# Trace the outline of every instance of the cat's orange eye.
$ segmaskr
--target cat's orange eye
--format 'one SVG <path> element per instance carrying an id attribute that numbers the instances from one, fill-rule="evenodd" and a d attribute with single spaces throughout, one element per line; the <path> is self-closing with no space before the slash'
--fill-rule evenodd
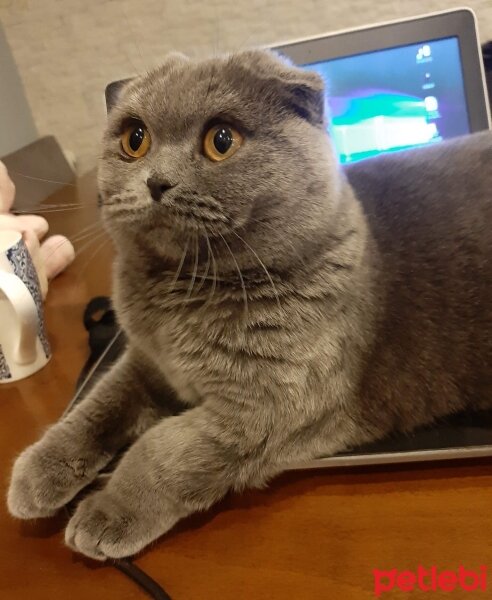
<path id="1" fill-rule="evenodd" d="M 235 154 L 243 142 L 243 136 L 235 129 L 231 125 L 221 124 L 212 126 L 205 134 L 203 142 L 203 152 L 206 157 L 212 161 L 217 162 L 224 160 Z"/>
<path id="2" fill-rule="evenodd" d="M 129 156 L 133 158 L 141 158 L 147 154 L 151 144 L 151 138 L 146 128 L 143 123 L 139 123 L 138 122 L 130 125 L 124 130 L 121 136 L 121 146 L 123 151 Z"/>

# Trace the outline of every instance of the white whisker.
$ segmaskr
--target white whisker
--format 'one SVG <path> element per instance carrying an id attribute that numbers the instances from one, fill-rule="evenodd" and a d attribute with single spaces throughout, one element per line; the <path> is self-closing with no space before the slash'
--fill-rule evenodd
<path id="1" fill-rule="evenodd" d="M 249 313 L 248 306 L 248 302 L 246 288 L 244 282 L 243 276 L 238 263 L 231 249 L 227 243 L 225 239 L 220 232 L 217 232 L 223 241 L 231 256 L 235 264 L 240 280 L 242 288 L 243 294 L 244 303 L 245 317 L 247 317 Z"/>
<path id="2" fill-rule="evenodd" d="M 84 205 L 81 203 L 68 203 L 48 204 L 42 203 L 37 206 L 32 208 L 32 210 L 41 209 L 49 209 L 73 207 L 80 207 Z M 11 210 L 14 212 L 16 211 L 15 204 L 14 205 Z M 19 210 L 23 210 L 25 209 L 21 209 Z"/>
<path id="3" fill-rule="evenodd" d="M 238 234 L 233 230 L 232 232 L 251 252 L 254 255 L 264 271 L 271 285 L 275 295 L 279 309 L 282 309 L 278 292 L 276 288 L 272 278 L 267 268 L 254 249 Z"/>
<path id="4" fill-rule="evenodd" d="M 77 239 L 77 236 L 70 238 L 64 239 L 57 244 L 48 255 L 47 258 L 51 257 L 60 247 L 67 243 L 75 243 L 86 240 L 91 235 L 97 235 L 97 230 L 92 230 L 81 235 L 80 239 Z M 82 251 L 85 246 L 80 249 L 75 251 L 76 257 L 78 253 Z"/>
<path id="5" fill-rule="evenodd" d="M 185 245 L 178 268 L 174 276 L 172 281 L 168 292 L 169 294 L 173 291 L 176 284 L 180 275 L 184 262 L 186 258 L 189 242 L 189 236 L 188 238 Z"/>
<path id="6" fill-rule="evenodd" d="M 198 237 L 197 233 L 194 234 L 195 244 L 195 253 L 194 268 L 192 277 L 186 296 L 186 300 L 189 299 L 192 293 L 197 274 L 198 264 L 199 252 Z"/>
<path id="7" fill-rule="evenodd" d="M 84 228 L 79 232 L 76 235 L 68 237 L 59 242 L 52 250 L 48 257 L 52 256 L 58 249 L 66 243 L 70 243 L 74 244 L 85 240 L 92 235 L 97 234 L 97 226 L 99 225 L 99 221 Z"/>
<path id="8" fill-rule="evenodd" d="M 79 280 L 82 276 L 82 275 L 85 271 L 91 262 L 100 251 L 109 241 L 109 237 L 105 237 L 105 238 L 88 257 L 79 273 L 78 278 Z M 101 240 L 101 236 L 98 236 L 97 240 Z"/>
<path id="9" fill-rule="evenodd" d="M 88 232 L 95 232 L 99 226 L 100 227 L 102 228 L 102 224 L 100 221 L 96 221 L 83 228 L 79 231 L 73 236 L 70 237 L 71 241 L 77 241 L 78 238 Z"/>
<path id="10" fill-rule="evenodd" d="M 22 177 L 28 179 L 42 182 L 61 185 L 68 186 L 76 187 L 76 184 L 69 182 L 65 182 L 49 179 L 42 178 L 25 174 L 18 172 L 14 171 L 10 171 L 11 174 L 14 174 Z"/>
<path id="11" fill-rule="evenodd" d="M 75 244 L 82 241 L 87 240 L 87 238 L 97 233 L 97 226 L 101 224 L 97 222 L 88 226 L 75 235 L 63 240 L 56 245 L 48 256 L 52 256 L 58 249 L 66 243 L 70 243 Z"/>
<path id="12" fill-rule="evenodd" d="M 69 238 L 72 243 L 73 244 L 81 242 L 94 235 L 98 232 L 98 228 L 94 228 L 90 230 L 83 233 L 78 234 L 77 236 L 72 236 Z"/>
<path id="13" fill-rule="evenodd" d="M 212 262 L 213 270 L 213 281 L 211 291 L 207 300 L 207 305 L 210 303 L 214 296 L 216 288 L 217 282 L 217 265 L 213 251 L 208 234 L 205 229 L 206 240 L 208 249 L 208 251 L 210 254 Z"/>
<path id="14" fill-rule="evenodd" d="M 210 267 L 211 257 L 209 246 L 207 246 L 207 261 L 205 270 L 203 274 L 200 279 L 200 281 L 198 287 L 196 291 L 198 293 L 202 288 L 204 283 L 207 278 L 209 271 Z M 205 227 L 204 225 L 203 231 L 206 237 L 207 239 L 208 237 L 207 232 Z"/>
<path id="15" fill-rule="evenodd" d="M 106 233 L 104 230 L 99 232 L 95 233 L 94 237 L 84 243 L 80 248 L 76 250 L 76 258 L 77 258 L 95 242 L 100 240 Z"/>
<path id="16" fill-rule="evenodd" d="M 67 212 L 77 210 L 84 208 L 82 205 L 74 205 L 76 206 L 71 206 L 60 208 L 52 208 L 44 209 L 41 207 L 34 207 L 29 210 L 20 210 L 16 209 L 11 212 L 18 215 L 27 214 L 33 215 L 40 214 L 49 214 L 59 212 Z"/>
<path id="17" fill-rule="evenodd" d="M 74 396 L 67 406 L 61 417 L 63 419 L 75 406 L 82 399 L 81 397 L 82 393 L 94 374 L 99 365 L 101 364 L 111 348 L 121 335 L 124 332 L 119 328 L 117 332 L 110 341 L 104 350 L 89 370 L 84 379 L 76 391 Z"/>
<path id="18" fill-rule="evenodd" d="M 65 244 L 70 242 L 70 240 L 66 239 L 64 239 L 56 245 L 48 255 L 47 258 L 51 257 L 59 248 Z"/>

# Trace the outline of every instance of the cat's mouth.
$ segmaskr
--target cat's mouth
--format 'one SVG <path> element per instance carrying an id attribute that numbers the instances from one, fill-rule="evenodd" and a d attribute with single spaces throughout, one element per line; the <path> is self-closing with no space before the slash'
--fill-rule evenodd
<path id="1" fill-rule="evenodd" d="M 194 196 L 190 197 L 182 195 L 174 195 L 174 197 L 166 197 L 159 203 L 163 210 L 188 223 L 198 223 L 216 226 L 222 224 L 228 223 L 229 219 L 221 210 L 218 210 L 215 201 L 211 202 Z"/>

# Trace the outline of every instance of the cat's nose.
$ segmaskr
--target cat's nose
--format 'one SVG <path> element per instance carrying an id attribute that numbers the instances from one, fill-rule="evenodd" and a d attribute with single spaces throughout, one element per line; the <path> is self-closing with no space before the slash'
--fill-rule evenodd
<path id="1" fill-rule="evenodd" d="M 175 186 L 167 180 L 156 177 L 149 177 L 146 182 L 153 200 L 157 202 L 161 199 L 162 195 L 168 190 Z"/>

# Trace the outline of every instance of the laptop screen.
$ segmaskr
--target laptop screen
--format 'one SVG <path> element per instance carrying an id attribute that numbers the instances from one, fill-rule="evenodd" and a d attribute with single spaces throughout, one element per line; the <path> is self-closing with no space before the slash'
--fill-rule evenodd
<path id="1" fill-rule="evenodd" d="M 470 132 L 458 37 L 436 40 L 304 65 L 304 68 L 318 72 L 325 80 L 328 96 L 329 120 L 328 127 L 341 163 L 351 163 L 376 155 L 434 143 Z"/>

